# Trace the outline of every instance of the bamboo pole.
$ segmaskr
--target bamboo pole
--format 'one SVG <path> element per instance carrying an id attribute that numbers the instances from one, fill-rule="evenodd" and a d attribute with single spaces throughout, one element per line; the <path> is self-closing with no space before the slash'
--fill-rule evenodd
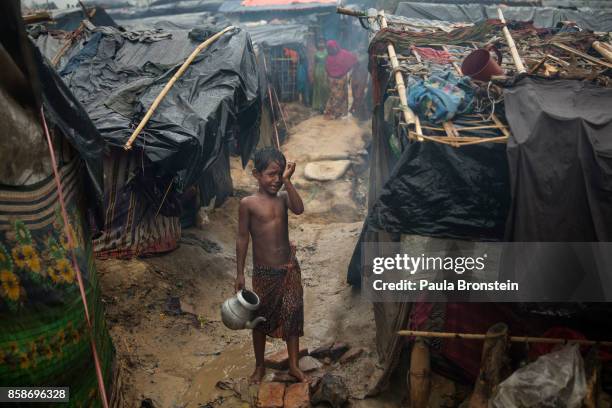
<path id="1" fill-rule="evenodd" d="M 53 19 L 51 15 L 48 11 L 44 11 L 40 12 L 35 12 L 37 13 L 22 16 L 23 21 L 25 25 L 34 24 L 47 21 L 52 21 Z"/>
<path id="2" fill-rule="evenodd" d="M 576 49 L 560 43 L 552 43 L 552 45 L 563 50 L 578 56 L 594 64 L 598 64 L 607 68 L 612 68 L 612 63 L 598 59 L 580 51 Z"/>
<path id="3" fill-rule="evenodd" d="M 235 26 L 229 26 L 224 29 L 200 44 L 189 56 L 179 69 L 165 86 L 153 102 L 151 106 L 148 110 L 145 115 L 124 146 L 124 150 L 130 150 L 135 140 L 149 120 L 163 99 L 175 83 L 182 75 L 200 52 L 218 39 L 227 32 L 235 28 Z"/>
<path id="4" fill-rule="evenodd" d="M 405 123 L 410 125 L 414 124 L 417 135 L 421 135 L 422 133 L 419 119 L 410 108 L 407 101 L 406 88 L 402 74 L 399 70 L 399 64 L 394 45 L 389 41 L 387 48 L 392 67 L 394 72 L 396 87 L 400 101 Z M 386 19 L 383 11 L 379 12 L 381 28 L 386 28 L 388 27 Z M 417 136 L 418 141 L 422 141 L 423 137 Z"/>
<path id="5" fill-rule="evenodd" d="M 280 142 L 276 120 L 276 116 L 274 112 L 274 101 L 272 95 L 272 89 L 268 74 L 266 59 L 266 54 L 265 51 L 262 55 L 265 77 L 266 75 L 267 89 L 272 119 L 272 125 L 274 129 L 275 137 L 277 148 L 280 152 Z M 279 109 L 281 108 L 279 103 Z"/>
<path id="6" fill-rule="evenodd" d="M 612 347 L 612 341 L 600 341 L 573 339 L 553 338 L 534 337 L 524 336 L 510 336 L 508 341 L 520 343 L 533 343 L 556 344 L 574 344 L 591 346 L 596 345 L 607 347 Z M 449 332 L 432 332 L 426 331 L 400 330 L 397 335 L 404 336 L 412 336 L 430 338 L 447 338 L 469 340 L 484 340 L 490 336 L 483 334 L 457 333 Z"/>
<path id="7" fill-rule="evenodd" d="M 410 398 L 410 408 L 427 408 L 431 392 L 431 367 L 429 348 L 423 339 L 417 338 L 411 350 L 410 366 L 408 378 L 408 382 Z"/>
<path id="8" fill-rule="evenodd" d="M 501 9 L 497 8 L 498 15 L 503 25 L 503 32 L 511 52 L 512 57 L 515 65 L 517 69 L 518 73 L 525 73 L 526 69 L 517 50 L 516 45 L 511 35 L 509 30 L 506 25 L 506 22 Z"/>
<path id="9" fill-rule="evenodd" d="M 468 405 L 469 408 L 485 408 L 489 406 L 489 401 L 494 392 L 494 390 L 502 380 L 506 358 L 508 327 L 503 323 L 497 323 L 490 328 L 487 332 L 482 351 L 480 368 L 473 392 Z"/>
<path id="10" fill-rule="evenodd" d="M 593 42 L 592 47 L 601 55 L 607 60 L 612 63 L 612 45 L 602 42 L 598 41 L 594 41 L 596 42 Z"/>
<path id="11" fill-rule="evenodd" d="M 367 13 L 366 13 L 362 11 L 350 9 L 349 8 L 337 7 L 336 13 L 341 14 L 342 14 L 354 17 L 367 17 Z"/>

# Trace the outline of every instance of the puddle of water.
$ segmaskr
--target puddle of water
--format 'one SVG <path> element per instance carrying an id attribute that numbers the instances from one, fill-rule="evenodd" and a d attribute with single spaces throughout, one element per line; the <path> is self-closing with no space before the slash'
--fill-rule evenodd
<path id="1" fill-rule="evenodd" d="M 218 381 L 226 379 L 236 379 L 248 376 L 253 367 L 254 361 L 251 344 L 247 343 L 239 346 L 227 348 L 217 357 L 204 365 L 195 375 L 192 383 L 190 387 L 184 395 L 183 401 L 187 403 L 189 407 L 197 407 L 199 403 L 204 403 L 213 399 L 213 395 L 216 390 L 215 386 Z"/>

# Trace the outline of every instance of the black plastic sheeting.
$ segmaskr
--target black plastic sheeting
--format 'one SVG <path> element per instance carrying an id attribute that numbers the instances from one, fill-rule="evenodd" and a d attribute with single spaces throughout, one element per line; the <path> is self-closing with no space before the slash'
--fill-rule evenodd
<path id="1" fill-rule="evenodd" d="M 45 24 L 49 29 L 68 31 L 72 31 L 78 28 L 82 21 L 86 19 L 85 12 L 79 7 L 77 8 L 65 9 L 52 12 L 53 21 Z M 105 26 L 116 27 L 117 25 L 113 19 L 108 15 L 104 8 L 100 7 L 88 8 L 90 14 L 95 9 L 94 15 L 88 18 L 96 26 Z"/>
<path id="2" fill-rule="evenodd" d="M 506 20 L 525 21 L 532 21 L 536 27 L 545 28 L 554 27 L 560 21 L 575 21 L 580 28 L 596 31 L 612 31 L 612 3 L 610 9 L 600 9 L 584 8 L 574 9 L 547 7 L 530 7 L 526 6 L 504 7 L 503 12 Z M 498 19 L 497 5 L 467 4 L 447 4 L 400 2 L 394 14 L 401 16 L 418 19 L 441 20 L 451 22 L 475 22 L 487 19 Z"/>
<path id="3" fill-rule="evenodd" d="M 42 98 L 45 112 L 45 116 L 49 123 L 59 128 L 64 136 L 77 151 L 85 163 L 89 182 L 85 184 L 86 191 L 94 196 L 97 202 L 101 203 L 103 193 L 102 180 L 103 175 L 102 158 L 104 151 L 104 140 L 92 122 L 84 108 L 71 92 L 53 68 L 49 64 L 48 60 L 44 58 L 36 47 L 32 46 L 34 58 L 42 88 Z"/>
<path id="4" fill-rule="evenodd" d="M 509 184 L 505 145 L 492 143 L 465 146 L 458 149 L 435 142 L 422 142 L 408 145 L 383 188 L 382 192 L 370 211 L 367 222 L 369 228 L 392 233 L 412 234 L 443 238 L 475 240 L 502 240 L 509 204 Z"/>
<path id="5" fill-rule="evenodd" d="M 245 165 L 258 139 L 258 126 L 260 107 L 259 82 L 254 52 L 248 34 L 239 28 L 225 34 L 199 55 L 167 94 L 133 145 L 134 151 L 143 151 L 145 157 L 163 174 L 178 174 L 181 187 L 195 184 L 224 152 L 224 145 L 230 143 L 233 137 L 237 138 L 238 149 Z M 105 27 L 93 33 L 80 51 L 69 60 L 60 72 L 76 96 L 85 106 L 95 125 L 109 145 L 122 147 L 151 104 L 185 59 L 201 41 L 191 41 L 187 31 L 171 31 L 173 38 L 150 42 L 129 41 L 115 29 Z"/>
<path id="6" fill-rule="evenodd" d="M 506 239 L 512 241 L 562 241 L 575 242 L 612 241 L 612 108 L 612 89 L 600 88 L 577 81 L 552 81 L 524 79 L 515 87 L 505 91 L 505 109 L 512 133 L 507 145 L 512 185 L 512 205 L 509 216 Z"/>

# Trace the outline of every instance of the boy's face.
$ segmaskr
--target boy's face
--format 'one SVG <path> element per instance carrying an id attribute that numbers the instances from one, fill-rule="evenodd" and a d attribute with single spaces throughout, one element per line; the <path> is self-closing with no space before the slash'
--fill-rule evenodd
<path id="1" fill-rule="evenodd" d="M 269 163 L 266 169 L 261 172 L 256 171 L 258 170 L 253 170 L 253 173 L 259 184 L 260 188 L 270 195 L 276 195 L 282 186 L 282 176 L 285 169 L 277 162 L 274 161 Z"/>

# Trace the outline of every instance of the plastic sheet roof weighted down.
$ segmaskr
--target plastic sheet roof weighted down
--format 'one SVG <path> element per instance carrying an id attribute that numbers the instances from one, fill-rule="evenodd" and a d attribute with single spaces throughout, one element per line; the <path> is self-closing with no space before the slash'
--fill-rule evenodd
<path id="1" fill-rule="evenodd" d="M 239 148 L 244 164 L 258 140 L 258 125 L 260 105 L 258 76 L 253 48 L 248 33 L 238 28 L 225 34 L 199 55 L 167 94 L 133 145 L 134 150 L 142 149 L 147 159 L 168 174 L 178 173 L 184 186 L 192 184 L 217 160 L 228 140 L 230 129 L 238 130 Z M 186 30 L 170 31 L 172 38 L 164 38 L 151 42 L 130 41 L 118 30 L 105 27 L 94 32 L 82 49 L 67 62 L 60 73 L 75 95 L 85 106 L 95 125 L 109 145 L 122 147 L 155 99 L 186 58 L 204 39 L 191 40 Z"/>

